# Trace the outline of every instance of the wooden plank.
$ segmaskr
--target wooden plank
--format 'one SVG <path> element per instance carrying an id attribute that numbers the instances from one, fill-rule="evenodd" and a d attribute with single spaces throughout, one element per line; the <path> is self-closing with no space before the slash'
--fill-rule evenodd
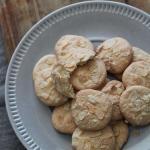
<path id="1" fill-rule="evenodd" d="M 2 28 L 3 32 L 4 39 L 5 43 L 5 51 L 7 60 L 9 61 L 14 51 L 14 50 L 22 37 L 30 27 L 36 23 L 40 18 L 44 16 L 50 12 L 58 8 L 71 3 L 71 1 L 69 0 L 61 0 L 63 1 L 55 0 L 56 1 L 50 0 L 5 0 L 1 0 L 0 3 L 0 24 Z"/>
<path id="2" fill-rule="evenodd" d="M 128 4 L 132 5 L 141 9 L 149 13 L 150 13 L 150 0 L 128 0 Z"/>
<path id="3" fill-rule="evenodd" d="M 1 4 L 0 19 L 0 23 L 3 33 L 4 40 L 5 44 L 5 53 L 7 57 L 8 58 L 12 57 L 10 56 L 13 52 L 14 47 L 15 49 L 16 44 L 14 38 L 15 40 L 12 29 L 10 25 L 11 23 L 10 16 L 8 12 L 8 9 L 5 7 L 7 7 L 5 3 L 3 3 Z M 9 48 L 9 52 L 8 50 Z"/>

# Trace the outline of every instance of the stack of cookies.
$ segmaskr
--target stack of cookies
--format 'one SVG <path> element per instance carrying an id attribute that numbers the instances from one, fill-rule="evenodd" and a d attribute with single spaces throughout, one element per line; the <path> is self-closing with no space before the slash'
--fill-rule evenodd
<path id="1" fill-rule="evenodd" d="M 96 47 L 86 38 L 82 36 L 72 35 L 65 35 L 58 40 L 55 46 L 55 55 L 50 54 L 43 57 L 38 61 L 33 70 L 33 76 L 35 92 L 38 98 L 44 103 L 49 106 L 53 106 L 54 108 L 52 115 L 52 124 L 57 131 L 67 134 L 72 134 L 72 145 L 75 150 L 120 150 L 127 141 L 128 137 L 128 125 L 137 126 L 144 126 L 150 124 L 150 55 L 139 48 L 132 47 L 128 41 L 120 37 L 116 37 L 105 41 Z M 109 80 L 108 75 L 116 78 L 116 80 Z"/>

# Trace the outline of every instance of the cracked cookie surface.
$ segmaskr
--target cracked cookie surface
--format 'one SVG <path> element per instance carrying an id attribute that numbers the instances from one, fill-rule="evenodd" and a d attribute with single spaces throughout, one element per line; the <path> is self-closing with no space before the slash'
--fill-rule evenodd
<path id="1" fill-rule="evenodd" d="M 124 85 L 127 87 L 135 85 L 139 85 L 144 86 L 150 88 L 150 63 L 145 61 L 136 61 L 138 62 L 134 62 L 130 64 L 124 72 L 123 75 L 122 80 Z"/>
<path id="2" fill-rule="evenodd" d="M 108 126 L 104 128 L 104 129 L 96 131 L 84 131 L 78 128 L 75 130 L 72 136 L 72 147 L 76 150 L 114 150 L 115 144 L 115 139 L 114 134 L 111 128 L 111 127 Z"/>
<path id="3" fill-rule="evenodd" d="M 74 88 L 78 90 L 89 89 L 96 89 L 102 87 L 106 79 L 107 74 L 105 65 L 104 65 L 103 61 L 98 58 L 94 58 L 93 60 L 88 61 L 85 65 L 81 66 L 80 66 L 72 73 L 71 78 L 71 82 Z"/>
<path id="4" fill-rule="evenodd" d="M 63 66 L 59 65 L 55 66 L 52 73 L 54 78 L 56 89 L 63 95 L 67 97 L 74 98 L 75 96 L 74 90 L 70 81 L 70 74 Z"/>
<path id="5" fill-rule="evenodd" d="M 123 93 L 120 98 L 120 109 L 123 115 L 128 122 L 135 126 L 137 125 L 138 126 L 146 125 L 150 123 L 150 89 L 142 86 L 132 86 L 128 88 L 123 92 Z"/>
<path id="6" fill-rule="evenodd" d="M 72 114 L 75 122 L 78 126 L 80 128 L 86 130 L 98 130 L 103 128 L 110 122 L 112 115 L 112 104 L 109 98 L 111 98 L 104 93 L 103 92 L 91 89 L 85 89 L 87 90 L 82 90 L 77 93 L 76 98 L 73 102 L 72 105 Z"/>
<path id="7" fill-rule="evenodd" d="M 132 48 L 133 52 L 133 61 L 132 59 L 133 62 L 140 61 L 145 61 L 150 62 L 150 55 L 148 53 L 141 49 L 137 47 L 134 47 Z"/>
<path id="8" fill-rule="evenodd" d="M 109 39 L 105 41 L 101 44 L 100 45 L 96 50 L 97 53 L 96 56 L 97 57 L 103 60 L 106 66 L 107 71 L 111 73 L 118 74 L 123 72 L 130 63 L 132 61 L 133 51 L 132 53 L 132 48 L 128 41 L 124 39 L 119 37 L 114 37 L 116 38 Z"/>
<path id="9" fill-rule="evenodd" d="M 120 111 L 119 105 L 120 99 L 120 97 L 122 93 L 125 89 L 122 82 L 116 80 L 112 80 L 110 81 L 106 84 L 102 90 L 102 92 L 103 92 L 109 95 L 110 97 L 110 99 L 113 105 L 112 118 L 112 120 L 118 120 L 122 119 L 122 115 Z"/>
<path id="10" fill-rule="evenodd" d="M 128 129 L 128 125 L 123 122 L 124 121 L 117 121 L 112 125 L 112 129 L 114 133 L 116 143 L 115 141 L 116 145 L 115 143 L 115 150 L 121 150 L 123 146 L 127 141 L 129 132 Z"/>
<path id="11" fill-rule="evenodd" d="M 77 67 L 79 65 L 81 65 L 85 63 L 90 59 L 92 59 L 95 55 L 95 53 L 93 45 L 88 39 L 82 36 L 72 35 L 64 35 L 58 40 L 55 46 L 56 58 L 57 56 L 58 63 L 62 65 L 66 70 L 70 72 L 74 71 Z"/>
<path id="12" fill-rule="evenodd" d="M 62 133 L 72 134 L 76 127 L 76 125 L 73 120 L 71 113 L 71 99 L 70 101 L 60 106 L 54 108 L 53 112 L 52 113 L 52 123 L 55 129 Z"/>
<path id="13" fill-rule="evenodd" d="M 57 63 L 55 55 L 47 55 L 45 56 L 44 56 L 38 61 L 33 70 L 33 76 L 35 92 L 36 94 L 42 102 L 49 106 L 57 106 L 62 104 L 66 102 L 68 99 L 57 91 L 55 85 L 55 83 L 52 77 L 52 71 L 54 67 Z"/>

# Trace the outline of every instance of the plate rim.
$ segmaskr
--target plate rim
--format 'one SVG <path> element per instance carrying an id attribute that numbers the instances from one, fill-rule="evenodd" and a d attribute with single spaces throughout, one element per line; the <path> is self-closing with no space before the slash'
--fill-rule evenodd
<path id="1" fill-rule="evenodd" d="M 123 7 L 130 11 L 131 12 L 130 16 L 128 13 L 126 16 L 132 19 L 134 19 L 139 15 L 143 16 L 138 18 L 138 20 L 150 30 L 150 15 L 147 13 L 139 9 L 132 6 L 127 5 L 127 4 L 109 1 L 85 1 L 83 2 L 75 3 L 58 9 L 47 15 L 41 19 L 27 31 L 27 32 L 23 37 L 16 48 L 13 54 L 8 67 L 5 82 L 5 100 L 7 113 L 12 127 L 15 132 L 15 133 L 24 146 L 29 150 L 41 150 L 41 149 L 34 139 L 32 139 L 32 135 L 30 135 L 24 126 L 21 117 L 20 119 L 20 114 L 21 113 L 17 112 L 18 110 L 15 97 L 15 91 L 14 89 L 14 93 L 11 90 L 10 92 L 10 88 L 13 84 L 14 88 L 15 88 L 15 82 L 17 78 L 17 72 L 12 74 L 14 74 L 14 76 L 11 75 L 13 66 L 17 71 L 19 71 L 19 67 L 17 67 L 17 65 L 21 65 L 21 63 L 23 60 L 28 49 L 25 49 L 24 52 L 22 50 L 22 55 L 18 53 L 21 47 L 25 42 L 29 38 L 31 38 L 30 40 L 34 42 L 34 41 L 30 36 L 33 31 L 37 29 L 39 26 L 40 28 L 43 22 L 44 24 L 44 21 L 49 20 L 47 19 L 56 15 L 57 16 L 61 11 L 65 11 L 74 8 L 74 9 L 80 7 L 78 6 L 85 7 L 91 4 L 91 6 L 95 4 L 99 5 L 113 6 L 118 7 L 118 9 Z M 15 121 L 14 116 L 18 116 L 17 117 L 22 128 L 19 132 L 18 126 L 17 128 L 17 123 L 13 122 Z M 11 103 L 10 100 L 12 95 L 13 94 L 14 94 L 13 98 L 15 100 L 11 101 L 15 103 Z M 14 111 L 16 111 L 16 112 L 15 115 L 12 115 L 13 110 Z M 17 57 L 17 54 L 21 55 L 21 58 Z M 115 14 L 119 14 L 119 16 L 121 12 L 119 11 Z M 105 13 L 106 12 L 110 9 L 105 9 Z M 31 42 L 30 42 L 31 45 L 28 45 L 29 48 L 32 44 Z M 10 76 L 13 79 L 11 80 L 10 81 Z M 12 84 L 10 87 L 10 82 Z M 23 134 L 20 133 L 21 130 Z M 134 17 L 132 14 L 133 11 Z M 25 135 L 25 138 L 22 136 Z M 37 35 L 40 36 L 40 35 L 41 34 Z M 35 40 L 36 42 L 36 37 Z M 13 108 L 12 110 L 10 109 Z M 140 20 L 141 18 L 141 22 Z"/>

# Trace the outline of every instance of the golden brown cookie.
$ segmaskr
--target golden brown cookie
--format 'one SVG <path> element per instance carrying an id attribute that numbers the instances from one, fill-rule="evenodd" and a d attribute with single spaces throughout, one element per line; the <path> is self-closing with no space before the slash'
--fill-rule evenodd
<path id="1" fill-rule="evenodd" d="M 55 66 L 52 73 L 53 75 L 56 87 L 57 90 L 63 95 L 67 97 L 74 98 L 75 96 L 74 90 L 71 83 L 70 82 L 70 74 L 63 66 L 59 65 Z"/>
<path id="2" fill-rule="evenodd" d="M 90 59 L 92 59 L 95 55 L 94 47 L 93 46 L 91 42 L 86 38 L 82 36 L 72 35 L 64 35 L 58 40 L 55 46 L 56 56 L 58 60 L 58 63 L 65 67 L 66 70 L 70 72 L 74 71 L 76 69 L 77 65 L 81 65 L 85 63 Z"/>
<path id="3" fill-rule="evenodd" d="M 136 47 L 134 47 L 132 48 L 133 52 L 133 62 L 140 61 L 146 61 L 150 62 L 150 55 L 148 53 L 141 49 Z"/>
<path id="4" fill-rule="evenodd" d="M 40 58 L 39 60 L 35 65 L 33 71 L 33 75 L 32 73 L 33 77 L 33 80 L 36 78 L 39 73 L 39 72 L 43 71 L 43 70 L 48 68 L 52 70 L 57 63 L 56 56 L 52 54 L 48 54 L 50 55 L 46 55 Z"/>
<path id="5" fill-rule="evenodd" d="M 113 105 L 112 115 L 112 119 L 113 121 L 116 120 L 121 120 L 123 118 L 119 107 L 120 96 L 115 95 L 117 96 L 110 95 L 110 98 Z"/>
<path id="6" fill-rule="evenodd" d="M 112 80 L 110 81 L 106 84 L 102 90 L 104 92 L 108 94 L 112 95 L 116 96 L 114 95 L 120 96 L 125 89 L 123 83 L 119 81 L 115 80 Z"/>
<path id="7" fill-rule="evenodd" d="M 128 122 L 135 126 L 140 126 L 150 124 L 150 89 L 142 86 L 132 86 L 128 88 L 123 92 L 123 93 L 120 98 L 120 109 L 123 115 Z"/>
<path id="8" fill-rule="evenodd" d="M 118 120 L 122 119 L 122 114 L 121 114 L 119 106 L 120 96 L 125 89 L 122 83 L 122 82 L 116 80 L 112 80 L 110 81 L 106 84 L 102 90 L 102 92 L 103 92 L 109 95 L 110 97 L 110 99 L 113 105 L 112 118 L 112 120 Z"/>
<path id="9" fill-rule="evenodd" d="M 150 88 L 150 63 L 142 61 L 136 61 L 138 62 L 133 62 L 132 64 L 128 66 L 126 70 L 124 71 L 122 79 L 124 85 L 127 87 L 135 85 L 140 85 Z"/>
<path id="10" fill-rule="evenodd" d="M 72 134 L 74 131 L 76 127 L 76 125 L 73 120 L 71 112 L 71 102 L 68 102 L 60 106 L 56 107 L 55 108 L 52 114 L 52 123 L 55 129 L 62 133 Z"/>
<path id="11" fill-rule="evenodd" d="M 85 64 L 86 65 L 80 66 L 73 72 L 71 76 L 71 80 L 70 80 L 74 88 L 78 90 L 87 89 L 96 89 L 101 87 L 104 83 L 106 79 L 106 75 L 107 75 L 105 66 L 103 62 L 99 58 L 95 58 L 95 59 L 89 61 Z"/>
<path id="12" fill-rule="evenodd" d="M 47 55 L 43 57 L 38 61 L 33 70 L 33 76 L 35 92 L 36 94 L 42 102 L 49 106 L 57 106 L 62 104 L 66 102 L 68 99 L 57 91 L 55 87 L 55 83 L 53 78 L 52 77 L 52 70 L 56 64 L 56 59 L 54 55 Z"/>
<path id="13" fill-rule="evenodd" d="M 78 127 L 84 130 L 98 130 L 103 128 L 110 122 L 112 115 L 112 104 L 109 98 L 111 98 L 104 93 L 103 92 L 91 89 L 85 89 L 87 90 L 82 90 L 78 92 L 76 96 L 76 100 L 73 101 L 72 106 L 72 115 L 76 124 L 78 125 Z"/>
<path id="14" fill-rule="evenodd" d="M 114 150 L 115 144 L 115 139 L 114 134 L 111 128 L 111 127 L 108 126 L 104 128 L 104 129 L 96 131 L 84 131 L 78 128 L 77 127 L 72 136 L 72 145 L 73 149 L 78 150 Z"/>
<path id="15" fill-rule="evenodd" d="M 128 125 L 126 124 L 122 121 L 118 121 L 116 122 L 112 125 L 112 129 L 114 133 L 116 143 L 115 141 L 116 144 L 115 145 L 115 150 L 121 150 L 123 146 L 127 141 L 129 132 L 128 129 Z"/>
<path id="16" fill-rule="evenodd" d="M 107 71 L 109 71 L 111 73 L 118 74 L 123 72 L 130 63 L 132 60 L 133 53 L 132 52 L 132 48 L 129 42 L 126 40 L 120 37 L 114 37 L 116 38 L 109 39 L 105 41 L 101 44 L 98 47 L 96 51 L 97 51 L 96 57 L 97 57 L 103 60 L 106 66 Z"/>

